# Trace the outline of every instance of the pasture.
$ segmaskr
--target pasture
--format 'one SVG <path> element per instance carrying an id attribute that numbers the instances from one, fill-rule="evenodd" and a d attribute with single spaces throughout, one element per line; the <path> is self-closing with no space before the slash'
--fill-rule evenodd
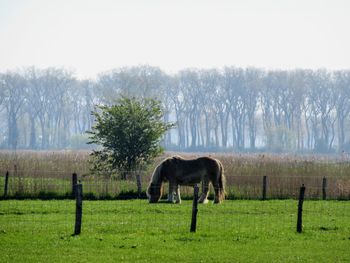
<path id="1" fill-rule="evenodd" d="M 248 201 L 244 200 L 226 201 L 220 205 L 199 205 L 197 233 L 190 233 L 191 201 L 185 201 L 180 205 L 162 203 L 150 204 L 145 200 L 109 201 L 85 201 L 83 205 L 83 227 L 81 236 L 72 236 L 74 224 L 74 200 L 59 201 L 7 200 L 0 203 L 0 262 L 350 262 L 350 203 L 345 201 L 304 201 L 304 233 L 296 233 L 296 222 L 297 200 Z"/>
<path id="2" fill-rule="evenodd" d="M 346 156 L 320 156 L 270 155 L 210 154 L 222 162 L 225 170 L 227 200 L 221 205 L 198 205 L 197 233 L 190 233 L 192 201 L 186 200 L 180 205 L 164 203 L 150 204 L 144 199 L 136 199 L 136 184 L 133 173 L 127 180 L 120 180 L 117 174 L 104 174 L 97 176 L 90 173 L 88 161 L 89 152 L 42 152 L 20 151 L 15 154 L 8 152 L 0 152 L 0 189 L 4 189 L 4 174 L 9 171 L 8 197 L 0 201 L 0 262 L 223 262 L 350 262 L 350 228 L 350 159 Z M 71 200 L 73 171 L 77 173 L 82 183 L 84 192 L 82 230 L 81 236 L 73 236 L 75 213 L 75 201 Z M 302 234 L 296 231 L 298 195 L 301 184 L 306 186 Z M 142 187 L 145 192 L 153 170 L 160 161 L 174 153 L 168 153 L 158 158 L 142 172 Z M 267 201 L 261 201 L 263 176 L 267 176 Z M 192 199 L 193 188 L 181 187 L 183 199 Z M 327 178 L 327 201 L 322 200 L 322 179 Z M 198 157 L 193 154 L 184 154 L 185 157 Z M 131 200 L 118 200 L 131 197 Z M 32 200 L 37 198 L 50 200 Z"/>

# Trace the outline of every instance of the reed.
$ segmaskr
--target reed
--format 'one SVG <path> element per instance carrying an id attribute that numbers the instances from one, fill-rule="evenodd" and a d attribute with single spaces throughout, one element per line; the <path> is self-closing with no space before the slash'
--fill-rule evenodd
<path id="1" fill-rule="evenodd" d="M 228 198 L 237 199 L 259 199 L 262 194 L 262 179 L 265 174 L 268 178 L 267 198 L 296 198 L 300 184 L 305 184 L 307 188 L 306 193 L 306 198 L 318 199 L 322 194 L 322 178 L 327 177 L 327 198 L 336 199 L 350 199 L 350 157 L 342 155 L 302 155 L 286 154 L 280 155 L 272 154 L 186 153 L 167 152 L 159 157 L 144 170 L 137 172 L 142 174 L 142 181 L 143 191 L 145 191 L 153 170 L 162 159 L 175 154 L 181 155 L 188 159 L 201 156 L 211 156 L 218 159 L 223 163 L 227 184 L 226 190 Z M 103 176 L 94 176 L 89 169 L 89 151 L 19 151 L 15 152 L 7 151 L 0 151 L 0 175 L 5 175 L 6 171 L 10 171 L 9 188 L 9 196 L 38 197 L 42 196 L 65 197 L 69 196 L 71 191 L 71 176 L 73 172 L 77 172 L 84 185 L 84 193 L 92 199 L 108 199 L 134 197 L 137 189 L 133 173 L 127 181 L 118 179 L 118 174 L 107 174 Z M 193 192 L 191 188 L 182 187 L 183 198 L 191 198 Z M 0 189 L 3 189 L 4 180 L 0 179 Z"/>

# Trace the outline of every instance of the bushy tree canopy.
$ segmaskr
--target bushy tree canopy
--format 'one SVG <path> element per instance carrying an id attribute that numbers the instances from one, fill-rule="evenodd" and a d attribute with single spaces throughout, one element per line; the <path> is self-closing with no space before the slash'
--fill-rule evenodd
<path id="1" fill-rule="evenodd" d="M 90 143 L 94 143 L 102 146 L 102 149 L 93 153 L 96 159 L 95 168 L 103 166 L 113 170 L 117 170 L 126 172 L 131 171 L 139 166 L 148 162 L 161 153 L 163 149 L 160 145 L 160 141 L 165 132 L 171 128 L 173 124 L 163 122 L 163 113 L 159 102 L 152 99 L 140 99 L 121 97 L 114 106 L 100 106 L 98 110 L 92 113 L 96 119 L 95 124 L 90 132 Z"/>

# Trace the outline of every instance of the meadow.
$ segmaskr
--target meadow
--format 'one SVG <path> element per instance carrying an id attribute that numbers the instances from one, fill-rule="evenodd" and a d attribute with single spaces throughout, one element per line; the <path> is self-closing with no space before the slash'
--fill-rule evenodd
<path id="1" fill-rule="evenodd" d="M 0 262 L 350 262 L 350 225 L 349 221 L 350 211 L 350 203 L 343 201 L 305 201 L 304 206 L 303 233 L 296 233 L 296 222 L 297 200 L 278 200 L 262 201 L 244 200 L 226 201 L 220 205 L 199 205 L 197 233 L 190 233 L 191 201 L 185 201 L 180 205 L 162 203 L 156 204 L 149 204 L 144 200 L 110 201 L 83 201 L 83 228 L 80 236 L 72 236 L 74 224 L 74 201 L 7 200 L 1 201 L 0 212 Z"/>
<path id="2" fill-rule="evenodd" d="M 222 162 L 225 170 L 227 199 L 261 199 L 263 175 L 268 177 L 267 198 L 274 199 L 296 198 L 301 184 L 307 186 L 306 198 L 319 199 L 322 194 L 322 178 L 327 177 L 327 199 L 350 199 L 350 158 L 346 155 L 323 155 L 263 154 L 237 154 L 179 153 L 188 158 L 208 155 L 218 159 Z M 137 196 L 136 190 L 135 173 L 140 173 L 142 177 L 143 196 L 154 168 L 165 158 L 178 153 L 168 152 L 153 161 L 148 167 L 129 175 L 128 180 L 119 180 L 118 174 L 110 173 L 95 175 L 90 172 L 89 151 L 19 151 L 15 152 L 5 151 L 0 151 L 0 175 L 4 176 L 7 170 L 10 174 L 8 196 L 19 198 L 63 199 L 69 197 L 71 193 L 71 183 L 72 173 L 76 172 L 84 186 L 84 194 L 86 199 L 123 199 L 129 197 L 133 198 Z M 193 190 L 186 187 L 182 189 L 184 198 L 191 198 Z M 4 180 L 0 177 L 0 189 L 3 189 Z"/>
<path id="3" fill-rule="evenodd" d="M 186 200 L 180 205 L 164 203 L 150 204 L 144 198 L 136 198 L 136 183 L 132 175 L 126 180 L 119 180 L 118 174 L 92 175 L 89 169 L 89 151 L 40 152 L 20 151 L 15 153 L 2 151 L 0 155 L 0 172 L 3 176 L 9 170 L 9 196 L 0 201 L 0 262 L 178 262 L 350 262 L 350 226 L 350 164 L 348 156 L 313 156 L 246 154 L 209 154 L 221 161 L 225 168 L 227 200 L 221 205 L 199 205 L 197 233 L 190 233 L 192 201 Z M 84 191 L 82 233 L 78 236 L 72 236 L 75 216 L 75 201 L 71 200 L 72 172 L 77 172 Z M 297 207 L 297 198 L 301 184 L 306 185 L 306 199 L 304 203 L 303 233 L 296 233 Z M 153 170 L 162 159 L 175 153 L 165 153 L 142 171 L 143 187 L 144 192 Z M 261 201 L 262 178 L 267 175 L 267 201 Z M 183 187 L 181 191 L 183 199 L 192 199 L 193 188 Z M 322 201 L 322 177 L 327 177 L 327 201 Z M 189 158 L 207 154 L 181 154 Z M 4 179 L 0 178 L 0 189 L 4 188 Z"/>

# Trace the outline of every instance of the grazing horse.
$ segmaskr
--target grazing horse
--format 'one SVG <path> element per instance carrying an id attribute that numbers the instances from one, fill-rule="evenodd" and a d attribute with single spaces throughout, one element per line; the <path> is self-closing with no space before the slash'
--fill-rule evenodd
<path id="1" fill-rule="evenodd" d="M 219 203 L 224 200 L 225 196 L 224 183 L 225 185 L 225 178 L 223 172 L 223 167 L 220 161 L 210 157 L 203 157 L 188 160 L 178 156 L 174 156 L 164 160 L 155 168 L 149 185 L 147 190 L 147 194 L 150 203 L 155 203 L 159 201 L 162 195 L 162 183 L 168 181 L 169 183 L 169 188 L 168 201 L 173 203 L 174 195 L 174 191 L 176 194 L 176 203 L 181 203 L 180 190 L 179 185 L 193 186 L 198 183 L 202 182 L 202 193 L 199 199 L 200 203 L 208 203 L 209 183 L 213 185 L 215 193 L 214 203 Z"/>

